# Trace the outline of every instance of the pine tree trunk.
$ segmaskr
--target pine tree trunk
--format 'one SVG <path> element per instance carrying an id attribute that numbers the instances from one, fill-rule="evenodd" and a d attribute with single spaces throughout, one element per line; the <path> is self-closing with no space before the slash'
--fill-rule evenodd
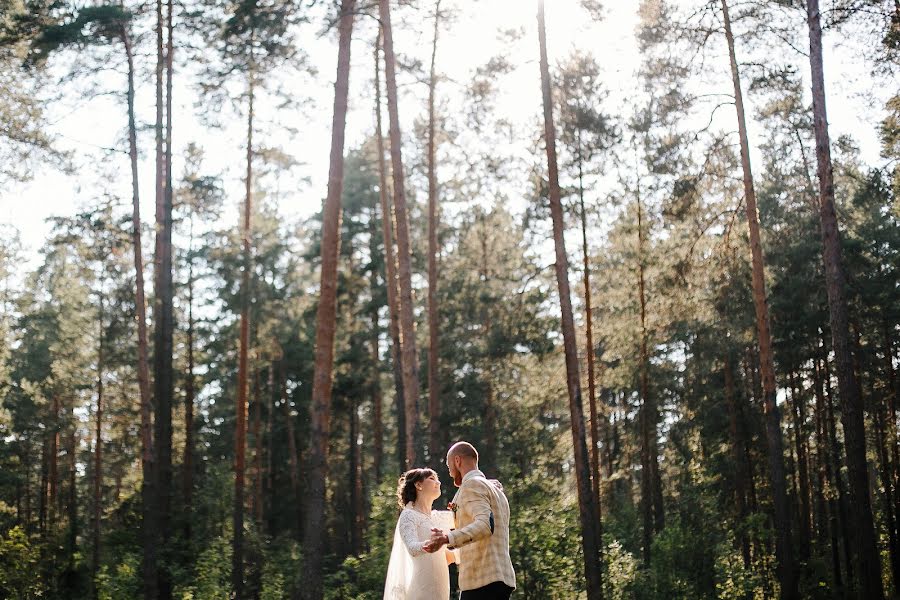
<path id="1" fill-rule="evenodd" d="M 789 377 L 792 404 L 791 408 L 795 435 L 795 449 L 797 460 L 797 475 L 799 487 L 799 533 L 800 557 L 803 562 L 808 562 L 810 555 L 811 534 L 810 521 L 810 502 L 808 460 L 806 448 L 805 417 L 802 398 L 797 383 L 795 373 L 791 370 Z"/>
<path id="2" fill-rule="evenodd" d="M 859 386 L 853 370 L 850 342 L 848 308 L 845 293 L 845 277 L 841 261 L 841 248 L 835 208 L 834 188 L 825 96 L 822 51 L 822 35 L 818 0 L 807 0 L 813 107 L 820 203 L 819 209 L 832 340 L 841 399 L 850 491 L 860 586 L 860 597 L 869 600 L 881 600 L 884 596 L 881 579 L 881 568 L 870 498 L 866 454 L 863 407 Z"/>
<path id="3" fill-rule="evenodd" d="M 253 394 L 252 401 L 254 409 L 253 419 L 254 451 L 254 494 L 253 498 L 254 512 L 258 528 L 261 532 L 264 521 L 263 498 L 263 450 L 262 427 L 262 395 L 258 378 L 258 373 L 254 370 L 253 379 Z"/>
<path id="4" fill-rule="evenodd" d="M 828 524 L 830 539 L 832 567 L 836 588 L 842 592 L 843 588 L 843 580 L 841 571 L 840 547 L 838 538 L 839 532 L 839 514 L 837 500 L 833 451 L 829 438 L 829 421 L 820 368 L 817 356 L 813 363 L 814 386 L 816 401 L 816 411 L 820 418 L 820 431 L 817 437 L 816 444 L 822 457 L 824 472 L 825 482 L 823 487 L 827 496 Z"/>
<path id="5" fill-rule="evenodd" d="M 891 465 L 887 448 L 887 439 L 885 431 L 885 413 L 883 404 L 879 403 L 875 410 L 874 418 L 876 438 L 876 444 L 879 466 L 879 473 L 883 490 L 885 523 L 888 534 L 888 545 L 892 576 L 895 587 L 900 581 L 900 559 L 896 527 L 896 516 L 894 512 L 894 505 L 892 489 Z M 874 399 L 874 389 L 872 395 Z"/>
<path id="6" fill-rule="evenodd" d="M 299 488 L 299 457 L 294 428 L 294 418 L 292 414 L 290 403 L 286 388 L 286 380 L 285 367 L 283 359 L 279 366 L 279 386 L 282 405 L 285 419 L 288 445 L 290 472 L 290 477 L 292 496 L 292 501 L 297 505 L 298 525 L 298 532 L 301 532 L 303 521 L 302 502 L 300 497 Z"/>
<path id="7" fill-rule="evenodd" d="M 189 218 L 188 275 L 187 284 L 188 304 L 186 341 L 187 361 L 187 369 L 185 387 L 185 443 L 183 455 L 183 510 L 186 517 L 184 521 L 184 540 L 190 543 L 192 534 L 193 490 L 194 421 L 195 380 L 194 371 L 194 341 L 193 292 L 194 283 L 193 268 L 193 214 Z"/>
<path id="8" fill-rule="evenodd" d="M 98 350 L 97 355 L 97 402 L 95 412 L 95 429 L 93 479 L 92 548 L 91 570 L 92 574 L 91 583 L 92 598 L 98 598 L 97 579 L 100 563 L 100 536 L 101 528 L 103 457 L 102 451 L 103 387 L 104 353 L 103 299 L 101 290 L 100 294 Z"/>
<path id="9" fill-rule="evenodd" d="M 403 471 L 406 464 L 405 452 L 406 444 L 405 395 L 403 389 L 403 376 L 399 309 L 397 267 L 394 251 L 392 205 L 389 195 L 382 126 L 380 70 L 381 29 L 375 44 L 375 101 L 376 137 L 378 156 L 379 186 L 385 266 L 385 277 L 389 314 L 389 329 L 391 337 L 391 358 L 394 381 L 398 432 L 397 441 L 398 447 L 397 452 L 398 470 Z"/>
<path id="10" fill-rule="evenodd" d="M 555 267 L 561 310 L 561 319 L 565 357 L 576 475 L 585 570 L 587 596 L 588 600 L 600 600 L 603 594 L 601 546 L 596 523 L 597 512 L 591 487 L 589 460 L 586 443 L 577 350 L 568 274 L 568 261 L 563 233 L 564 223 L 558 174 L 551 86 L 546 45 L 546 37 L 543 0 L 538 0 L 538 24 L 545 137 L 548 166 L 550 205 L 555 246 Z"/>
<path id="11" fill-rule="evenodd" d="M 428 232 L 428 306 L 429 340 L 428 368 L 430 457 L 433 462 L 442 457 L 441 430 L 441 404 L 438 378 L 439 342 L 439 311 L 437 297 L 438 269 L 438 246 L 437 231 L 439 219 L 437 205 L 438 199 L 436 168 L 435 126 L 436 59 L 440 18 L 440 10 L 441 0 L 437 0 L 435 4 L 433 41 L 429 82 L 428 115 Z"/>
<path id="12" fill-rule="evenodd" d="M 349 454 L 349 479 L 351 487 L 350 501 L 352 518 L 350 530 L 351 544 L 350 553 L 357 557 L 362 551 L 362 545 L 363 497 L 361 473 L 361 453 L 358 439 L 360 434 L 359 411 L 358 402 L 354 394 L 350 401 Z"/>
<path id="13" fill-rule="evenodd" d="M 323 533 L 320 527 L 324 517 L 332 384 L 336 311 L 337 264 L 340 248 L 341 214 L 344 162 L 343 156 L 348 97 L 351 39 L 356 0 L 342 0 L 339 27 L 339 43 L 333 116 L 328 188 L 323 214 L 321 275 L 320 294 L 316 317 L 315 361 L 311 403 L 308 502 L 303 536 L 304 568 L 307 575 L 304 587 L 304 597 L 308 600 L 319 600 L 323 597 L 322 564 Z"/>
<path id="14" fill-rule="evenodd" d="M 251 31 L 250 66 L 248 80 L 247 144 L 246 153 L 245 196 L 241 227 L 242 246 L 241 303 L 237 401 L 236 407 L 235 442 L 235 490 L 233 514 L 232 588 L 235 600 L 244 600 L 244 551 L 243 546 L 244 524 L 244 493 L 245 485 L 247 436 L 248 359 L 250 339 L 250 309 L 251 299 L 250 274 L 252 267 L 251 236 L 251 219 L 253 195 L 253 151 L 255 75 L 252 55 L 255 38 Z"/>
<path id="15" fill-rule="evenodd" d="M 785 478 L 783 458 L 784 453 L 779 411 L 776 401 L 776 387 L 764 269 L 765 262 L 761 244 L 758 212 L 750 162 L 742 93 L 727 2 L 722 0 L 723 15 L 728 43 L 740 141 L 740 149 L 752 262 L 752 283 L 763 394 L 763 404 L 766 422 L 770 477 L 773 497 L 776 538 L 776 556 L 782 600 L 794 600 L 799 598 L 797 576 L 794 564 L 790 517 Z"/>
<path id="16" fill-rule="evenodd" d="M 171 196 L 167 189 L 167 157 L 164 134 L 163 72 L 166 61 L 163 49 L 163 0 L 157 0 L 156 131 L 156 227 L 154 287 L 154 350 L 153 355 L 155 415 L 154 421 L 155 485 L 156 514 L 153 518 L 155 541 L 160 560 L 157 560 L 157 591 L 155 599 L 170 600 L 172 596 L 172 584 L 168 558 L 171 514 L 172 446 L 171 418 L 174 392 L 173 371 L 172 224 L 172 211 Z"/>
<path id="17" fill-rule="evenodd" d="M 396 226 L 400 327 L 405 416 L 405 468 L 409 468 L 418 463 L 417 441 L 419 437 L 418 405 L 419 401 L 419 381 L 411 273 L 411 255 L 404 172 L 402 158 L 395 62 L 389 0 L 379 0 L 379 11 L 382 27 L 389 120 L 390 151 L 392 164 L 394 206 L 396 221 Z"/>
<path id="18" fill-rule="evenodd" d="M 265 434 L 265 448 L 266 464 L 265 469 L 264 510 L 268 520 L 264 524 L 264 532 L 271 536 L 274 532 L 274 522 L 272 509 L 275 477 L 273 467 L 273 454 L 274 446 L 273 431 L 276 396 L 274 363 L 269 363 L 267 370 L 267 379 L 266 394 L 268 399 Z"/>
<path id="19" fill-rule="evenodd" d="M 77 449 L 76 428 L 72 427 L 69 437 L 69 445 L 67 451 L 69 462 L 69 482 L 68 487 L 69 495 L 67 509 L 68 514 L 67 551 L 69 563 L 69 570 L 74 573 L 76 561 L 77 543 L 79 533 L 78 522 L 77 487 L 76 483 L 77 469 L 77 459 L 76 455 Z"/>
<path id="20" fill-rule="evenodd" d="M 51 421 L 52 430 L 50 440 L 49 463 L 49 488 L 48 519 L 50 531 L 55 531 L 58 482 L 58 461 L 60 434 L 60 402 L 58 393 L 53 394 Z"/>
<path id="21" fill-rule="evenodd" d="M 578 165 L 580 218 L 581 224 L 583 264 L 583 278 L 585 305 L 585 318 L 586 352 L 589 398 L 591 454 L 591 475 L 597 512 L 598 536 L 602 537 L 602 517 L 600 455 L 599 424 L 599 414 L 597 408 L 597 399 L 595 375 L 595 363 L 593 335 L 592 299 L 590 279 L 590 267 L 589 250 L 587 236 L 587 222 L 584 198 L 583 164 L 581 157 L 579 133 Z"/>
<path id="22" fill-rule="evenodd" d="M 135 72 L 131 38 L 127 29 L 123 28 L 121 33 L 128 66 L 128 86 L 127 101 L 129 153 L 132 183 L 132 239 L 135 274 L 135 300 L 138 340 L 137 374 L 140 402 L 141 461 L 142 467 L 141 498 L 142 523 L 141 538 L 143 547 L 142 570 L 143 596 L 145 600 L 156 599 L 156 546 L 152 532 L 156 530 L 153 524 L 155 499 L 154 494 L 154 466 L 152 440 L 152 417 L 146 317 L 146 305 L 144 283 L 144 266 L 142 254 L 142 240 L 138 177 L 138 155 L 134 104 L 135 92 Z"/>
<path id="23" fill-rule="evenodd" d="M 651 546 L 653 533 L 663 530 L 663 518 L 659 479 L 656 434 L 658 418 L 657 410 L 649 389 L 649 366 L 648 335 L 646 321 L 646 301 L 644 251 L 643 216 L 639 185 L 636 197 L 638 235 L 638 284 L 641 334 L 640 349 L 640 390 L 642 405 L 640 412 L 641 446 L 641 507 L 643 518 L 643 557 L 645 565 L 649 565 L 651 560 Z"/>
<path id="24" fill-rule="evenodd" d="M 854 589 L 855 571 L 853 561 L 851 526 L 849 514 L 848 497 L 841 472 L 843 465 L 845 461 L 839 445 L 836 430 L 836 422 L 834 412 L 833 391 L 831 385 L 831 375 L 826 352 L 824 337 L 820 349 L 824 373 L 823 379 L 825 387 L 827 402 L 829 437 L 831 451 L 835 465 L 835 478 L 838 494 L 838 505 L 841 529 L 843 540 L 845 567 L 847 575 L 847 589 Z"/>
<path id="25" fill-rule="evenodd" d="M 747 492 L 746 483 L 748 476 L 743 454 L 744 442 L 739 422 L 737 402 L 730 354 L 726 351 L 723 370 L 724 374 L 725 392 L 726 403 L 728 407 L 732 453 L 732 457 L 735 467 L 735 496 L 738 520 L 736 530 L 745 569 L 751 568 L 751 557 L 749 540 L 746 534 L 746 521 L 748 514 L 746 503 Z"/>
<path id="26" fill-rule="evenodd" d="M 377 205 L 373 204 L 370 214 L 369 231 L 369 247 L 372 267 L 370 271 L 370 292 L 373 300 L 370 304 L 370 314 L 372 331 L 371 340 L 371 377 L 372 409 L 373 467 L 374 481 L 376 486 L 381 483 L 383 460 L 383 402 L 380 373 L 380 364 L 379 341 L 380 334 L 379 319 L 379 308 L 374 301 L 378 293 L 378 274 L 374 263 L 377 249 L 378 225 L 376 221 L 377 213 Z"/>
<path id="27" fill-rule="evenodd" d="M 48 463 L 49 455 L 49 442 L 48 437 L 45 433 L 42 437 L 41 458 L 41 467 L 39 507 L 39 517 L 38 522 L 39 532 L 42 540 L 46 539 L 46 534 L 47 514 L 48 506 L 47 502 L 49 493 L 48 487 L 49 479 L 49 467 Z"/>

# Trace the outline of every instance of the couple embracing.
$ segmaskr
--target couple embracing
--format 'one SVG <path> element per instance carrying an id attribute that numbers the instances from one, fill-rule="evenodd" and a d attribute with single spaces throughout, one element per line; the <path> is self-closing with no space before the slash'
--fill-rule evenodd
<path id="1" fill-rule="evenodd" d="M 398 500 L 402 509 L 397 524 L 384 592 L 385 600 L 447 600 L 450 593 L 448 565 L 456 561 L 459 571 L 460 600 L 507 600 L 515 587 L 515 575 L 509 555 L 509 503 L 499 482 L 487 479 L 478 468 L 478 452 L 468 442 L 458 442 L 449 449 L 446 459 L 448 470 L 458 490 L 449 506 L 450 512 L 432 511 L 431 505 L 441 494 L 441 485 L 435 471 L 425 468 L 410 470 L 401 477 L 398 486 Z"/>

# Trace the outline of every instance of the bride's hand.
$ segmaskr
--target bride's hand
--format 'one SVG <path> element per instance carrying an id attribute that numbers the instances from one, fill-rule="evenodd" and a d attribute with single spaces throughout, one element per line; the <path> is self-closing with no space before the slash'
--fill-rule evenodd
<path id="1" fill-rule="evenodd" d="M 433 528 L 431 539 L 423 545 L 423 549 L 427 552 L 431 553 L 435 552 L 448 543 L 448 537 L 441 529 Z"/>

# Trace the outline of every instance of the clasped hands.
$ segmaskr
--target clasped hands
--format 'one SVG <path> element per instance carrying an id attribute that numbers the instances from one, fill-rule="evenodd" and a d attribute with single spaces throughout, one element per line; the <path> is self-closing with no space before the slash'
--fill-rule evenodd
<path id="1" fill-rule="evenodd" d="M 449 543 L 449 537 L 439 528 L 431 528 L 431 538 L 423 546 L 423 550 L 430 553 L 437 552 L 440 548 Z"/>

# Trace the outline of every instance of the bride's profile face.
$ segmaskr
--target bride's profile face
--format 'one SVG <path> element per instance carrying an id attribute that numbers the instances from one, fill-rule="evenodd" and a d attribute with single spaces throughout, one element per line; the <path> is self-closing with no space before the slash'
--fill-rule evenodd
<path id="1" fill-rule="evenodd" d="M 421 481 L 417 486 L 418 495 L 433 500 L 440 496 L 441 490 L 441 484 L 436 474 L 432 474 L 431 476 Z"/>

